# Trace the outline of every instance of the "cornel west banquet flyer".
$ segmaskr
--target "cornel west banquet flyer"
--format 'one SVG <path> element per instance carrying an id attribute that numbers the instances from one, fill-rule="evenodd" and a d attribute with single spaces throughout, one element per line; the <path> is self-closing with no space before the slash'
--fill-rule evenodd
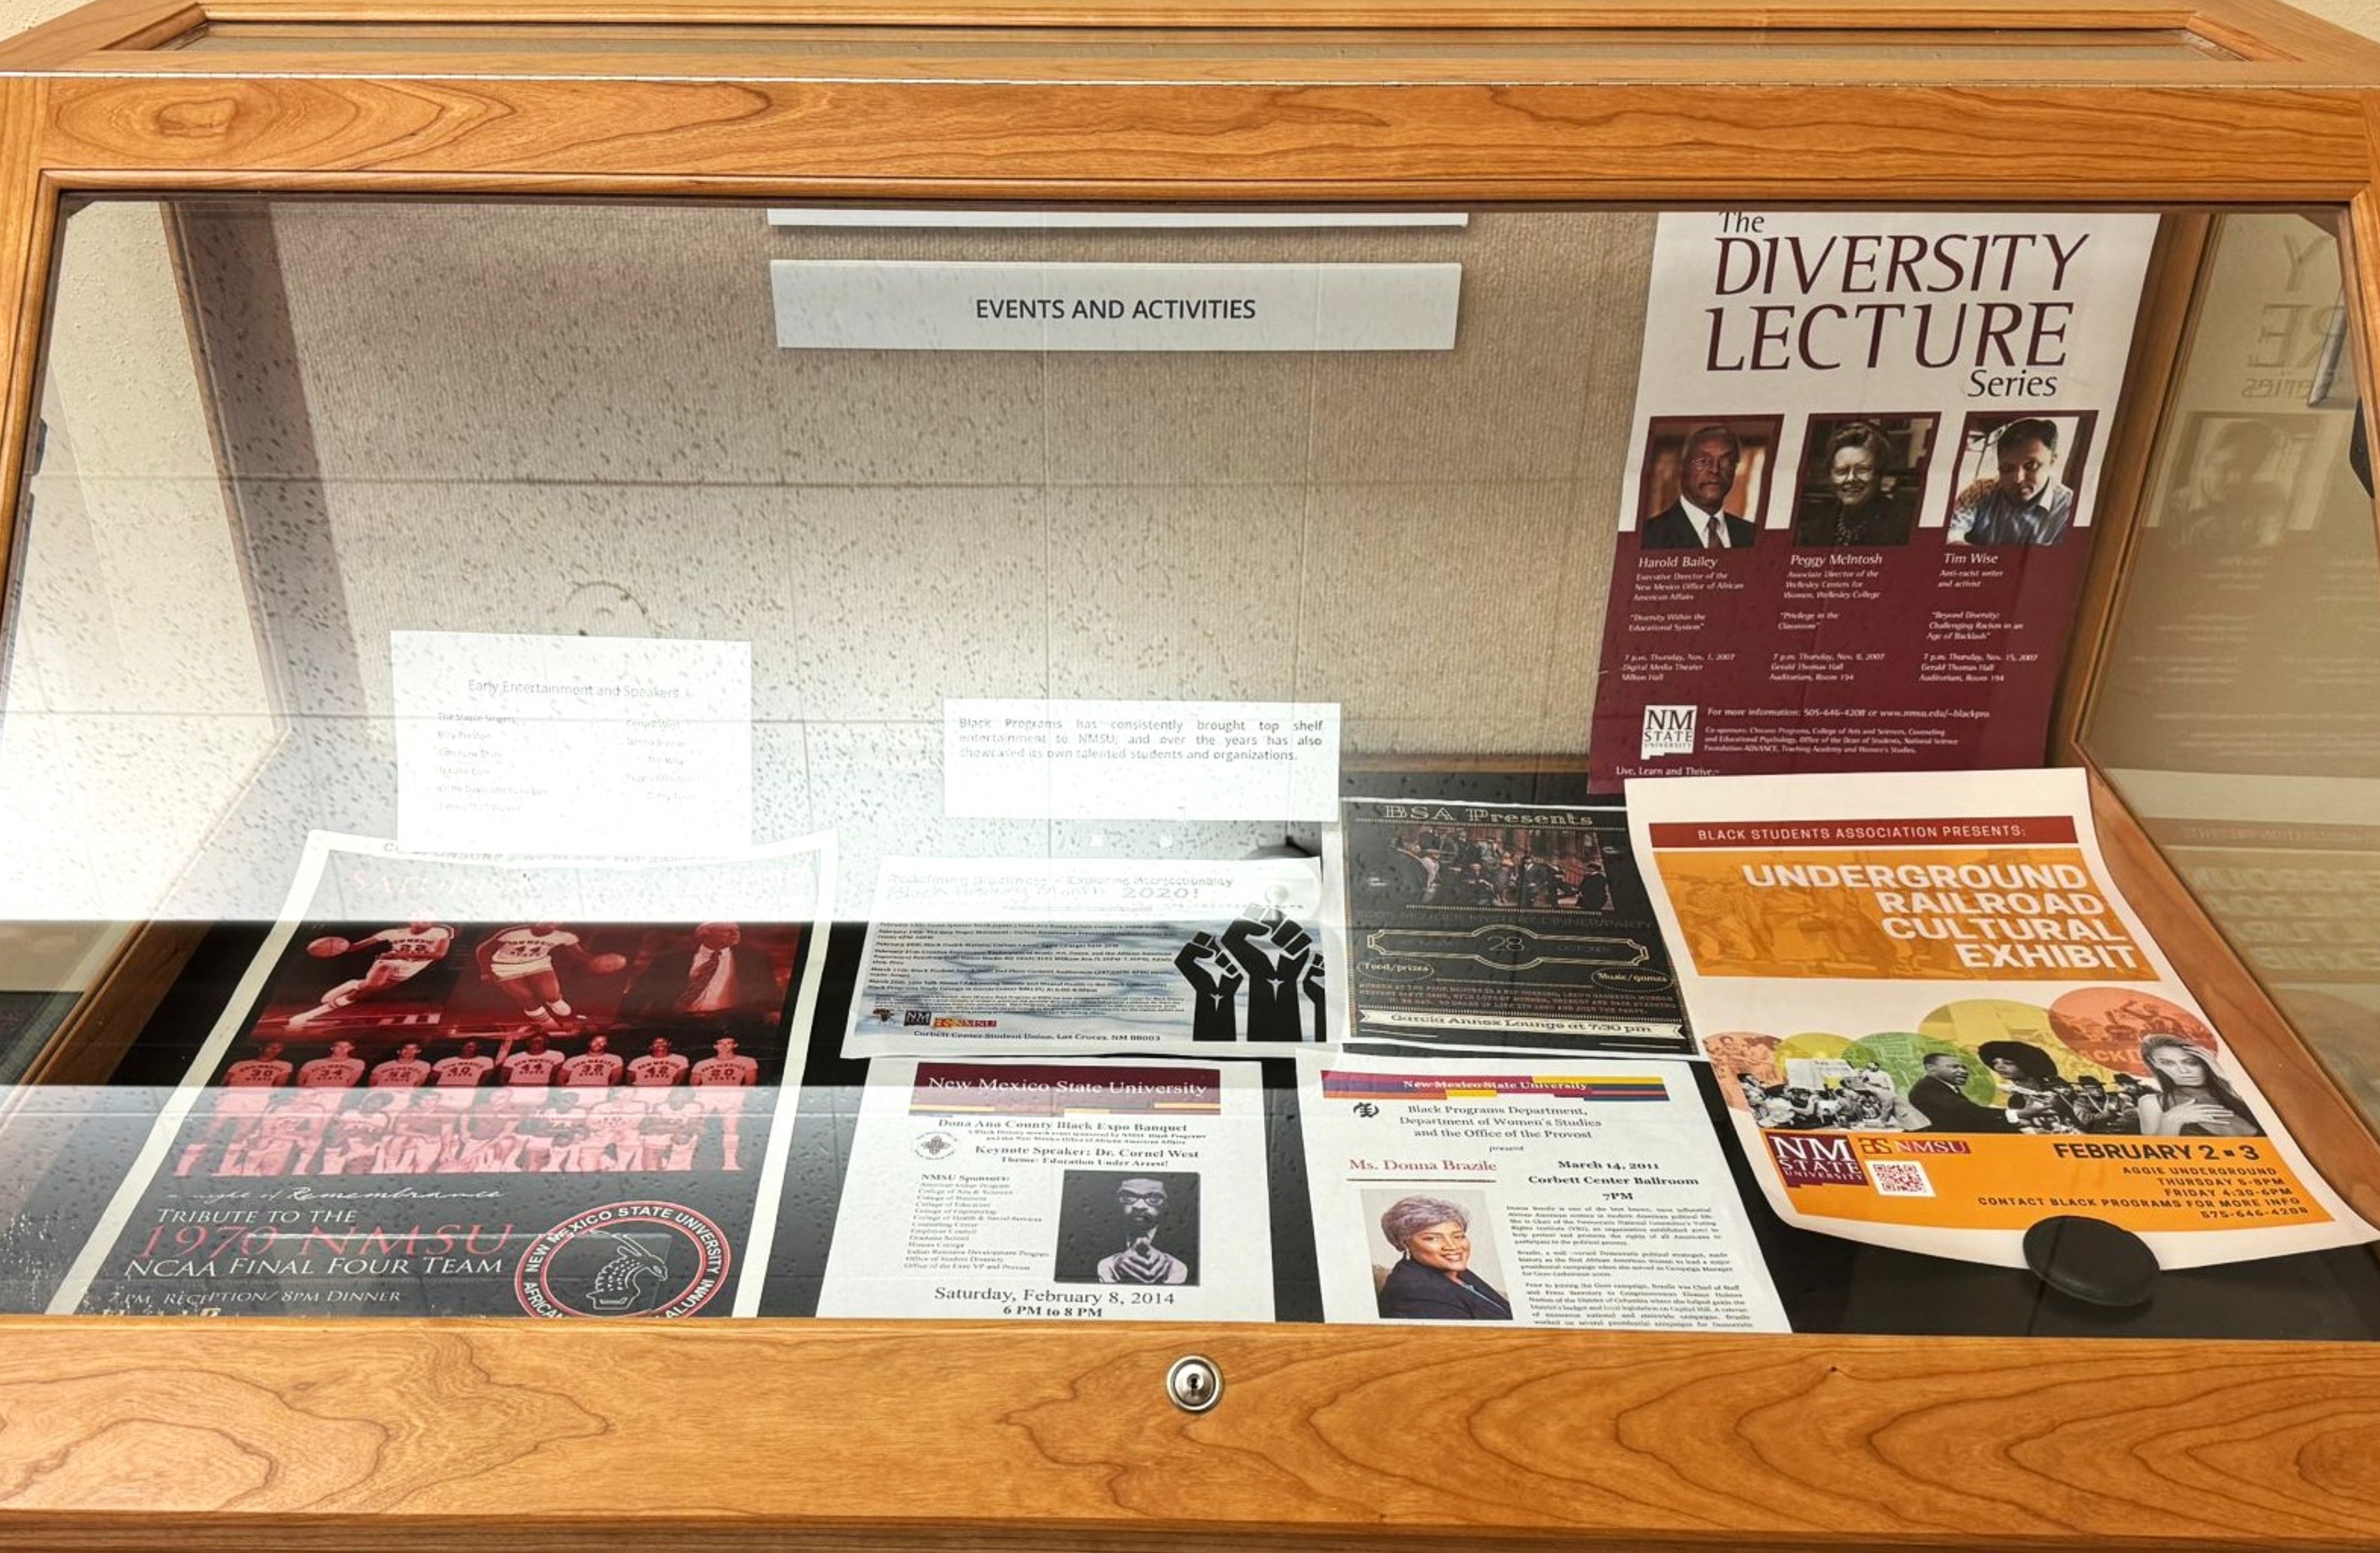
<path id="1" fill-rule="evenodd" d="M 1658 224 L 1628 472 L 1623 487 L 1591 745 L 1594 790 L 1613 793 L 1629 777 L 2004 767 L 2038 763 L 2058 663 L 2085 565 L 2106 438 L 2122 382 L 2156 217 L 2103 212 L 1915 214 L 1724 212 L 1663 214 Z"/>
<path id="2" fill-rule="evenodd" d="M 2082 774 L 2061 770 L 1695 779 L 1630 783 L 1627 808 L 1697 1037 L 1713 1064 L 1735 1130 L 1774 1208 L 1791 1222 L 1873 1244 L 2020 1268 L 2023 1231 L 2053 1216 L 2095 1217 L 2141 1235 L 2164 1268 L 2190 1268 L 2350 1244 L 2374 1237 L 2314 1171 L 2115 886 L 2093 831 Z"/>

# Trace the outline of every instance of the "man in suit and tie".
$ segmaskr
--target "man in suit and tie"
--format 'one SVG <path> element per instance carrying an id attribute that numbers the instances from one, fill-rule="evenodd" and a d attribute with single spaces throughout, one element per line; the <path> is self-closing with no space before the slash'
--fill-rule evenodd
<path id="1" fill-rule="evenodd" d="M 1922 1061 L 1923 1074 L 1910 1088 L 1908 1102 L 1930 1122 L 1929 1131 L 1973 1134 L 2000 1134 L 2019 1131 L 2003 1110 L 1979 1105 L 1966 1097 L 1965 1086 L 1971 1072 L 1956 1053 L 1937 1051 L 1927 1054 Z"/>
<path id="2" fill-rule="evenodd" d="M 755 1031 L 774 1021 L 782 1009 L 783 993 L 766 952 L 742 945 L 740 926 L 734 922 L 707 922 L 697 928 L 692 948 L 657 954 L 639 978 L 628 1004 L 636 1015 L 643 1020 L 707 1026 L 732 1033 Z"/>
<path id="3" fill-rule="evenodd" d="M 1639 540 L 1644 549 L 1732 549 L 1752 547 L 1758 534 L 1755 525 L 1739 516 L 1724 512 L 1724 504 L 1736 481 L 1742 449 L 1740 438 L 1724 424 L 1707 424 L 1691 431 L 1682 450 L 1679 474 L 1680 498 L 1644 525 Z"/>

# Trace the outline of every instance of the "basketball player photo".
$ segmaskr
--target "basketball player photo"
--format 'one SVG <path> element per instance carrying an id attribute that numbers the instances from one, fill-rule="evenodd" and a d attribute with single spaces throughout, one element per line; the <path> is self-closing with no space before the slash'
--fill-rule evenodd
<path id="1" fill-rule="evenodd" d="M 314 1006 L 288 1017 L 285 1027 L 295 1033 L 358 1002 L 377 998 L 413 980 L 446 956 L 455 936 L 453 927 L 419 917 L 402 927 L 386 928 L 355 941 L 332 934 L 310 940 L 307 952 L 322 960 L 338 960 L 368 951 L 376 951 L 375 958 L 361 977 L 343 981 L 322 995 Z"/>

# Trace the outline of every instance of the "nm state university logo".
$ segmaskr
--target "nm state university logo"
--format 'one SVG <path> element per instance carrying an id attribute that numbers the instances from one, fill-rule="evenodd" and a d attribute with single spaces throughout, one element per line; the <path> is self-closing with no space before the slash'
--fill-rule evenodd
<path id="1" fill-rule="evenodd" d="M 1831 1184 L 1866 1186 L 1867 1177 L 1848 1139 L 1840 1135 L 1771 1133 L 1762 1134 L 1787 1187 Z"/>
<path id="2" fill-rule="evenodd" d="M 516 1292 L 523 1310 L 540 1316 L 686 1316 L 699 1311 L 723 1286 L 730 1257 L 726 1235 L 706 1217 L 679 1204 L 632 1200 L 583 1210 L 540 1234 L 528 1246 L 516 1271 Z"/>
<path id="3" fill-rule="evenodd" d="M 1692 755 L 1695 750 L 1698 705 L 1648 705 L 1645 710 L 1641 732 L 1640 759 L 1670 755 Z"/>

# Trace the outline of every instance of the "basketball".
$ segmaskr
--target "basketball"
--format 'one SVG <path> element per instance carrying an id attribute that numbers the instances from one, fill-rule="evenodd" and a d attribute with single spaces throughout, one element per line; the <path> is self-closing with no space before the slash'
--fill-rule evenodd
<path id="1" fill-rule="evenodd" d="M 317 958 L 331 958 L 346 953 L 351 947 L 350 941 L 345 938 L 334 936 L 323 936 L 310 941 L 307 947 L 308 952 Z"/>
<path id="2" fill-rule="evenodd" d="M 614 952 L 606 952 L 592 956 L 589 962 L 589 968 L 594 974 L 602 975 L 615 974 L 626 968 L 627 961 L 624 955 Z"/>

